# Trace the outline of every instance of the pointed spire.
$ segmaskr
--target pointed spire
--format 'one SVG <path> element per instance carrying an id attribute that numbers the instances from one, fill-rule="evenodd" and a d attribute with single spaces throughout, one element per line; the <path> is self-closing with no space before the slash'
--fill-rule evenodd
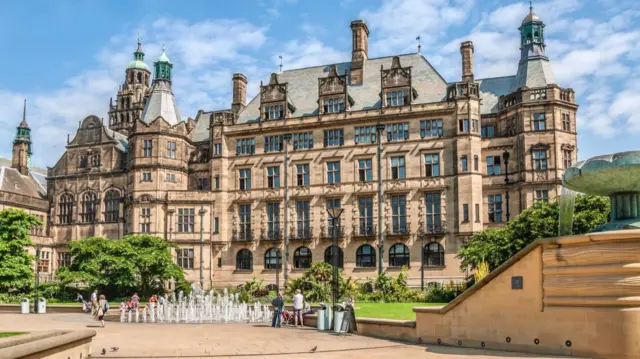
<path id="1" fill-rule="evenodd" d="M 173 65 L 166 54 L 166 49 L 163 43 L 162 53 L 154 64 L 155 70 L 155 80 L 164 80 L 171 81 L 171 74 Z"/>
<path id="2" fill-rule="evenodd" d="M 140 34 L 141 33 L 138 33 L 137 42 L 137 48 L 135 52 L 134 53 L 134 59 L 139 61 L 143 61 L 144 59 L 144 53 L 142 49 L 142 38 Z"/>
<path id="3" fill-rule="evenodd" d="M 530 7 L 530 13 L 533 12 L 532 0 L 529 0 L 530 5 L 529 9 Z"/>
<path id="4" fill-rule="evenodd" d="M 23 115 L 22 120 L 19 126 L 21 128 L 29 128 L 29 127 L 26 121 L 26 106 L 27 100 L 25 97 L 24 101 L 23 110 Z"/>

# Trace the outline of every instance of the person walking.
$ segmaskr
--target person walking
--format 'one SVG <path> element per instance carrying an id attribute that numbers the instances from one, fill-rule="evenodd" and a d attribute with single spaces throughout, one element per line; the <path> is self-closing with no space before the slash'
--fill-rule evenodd
<path id="1" fill-rule="evenodd" d="M 294 323 L 297 328 L 298 324 L 298 317 L 299 319 L 301 328 L 303 326 L 303 322 L 302 311 L 304 307 L 304 297 L 302 294 L 300 289 L 296 289 L 296 293 L 293 297 L 294 317 Z"/>
<path id="2" fill-rule="evenodd" d="M 92 292 L 91 297 L 91 311 L 93 316 L 97 315 L 98 305 L 98 290 L 96 289 Z"/>
<path id="3" fill-rule="evenodd" d="M 100 294 L 97 309 L 97 315 L 98 319 L 101 323 L 101 327 L 105 327 L 104 317 L 109 309 L 109 306 L 105 296 Z"/>
<path id="4" fill-rule="evenodd" d="M 139 309 L 139 303 L 140 299 L 136 292 L 135 292 L 131 298 L 131 302 L 133 306 L 134 311 Z"/>
<path id="5" fill-rule="evenodd" d="M 284 303 L 284 302 L 281 291 L 279 291 L 276 298 L 273 299 L 272 304 L 274 312 L 272 322 L 272 327 L 276 327 L 280 328 L 281 326 L 281 316 L 283 311 Z"/>

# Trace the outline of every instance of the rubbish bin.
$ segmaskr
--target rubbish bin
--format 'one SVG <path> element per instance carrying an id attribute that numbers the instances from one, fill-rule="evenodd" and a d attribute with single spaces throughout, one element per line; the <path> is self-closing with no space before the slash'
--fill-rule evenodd
<path id="1" fill-rule="evenodd" d="M 325 309 L 325 325 L 324 330 L 329 330 L 331 329 L 332 321 L 332 310 L 330 306 L 327 306 Z"/>
<path id="2" fill-rule="evenodd" d="M 21 314 L 29 314 L 30 310 L 30 308 L 29 299 L 25 298 L 24 297 L 21 301 Z"/>
<path id="3" fill-rule="evenodd" d="M 37 312 L 38 314 L 42 314 L 46 313 L 46 299 L 42 297 L 38 298 L 38 299 L 36 303 L 38 311 L 37 309 Z"/>
<path id="4" fill-rule="evenodd" d="M 340 305 L 336 305 L 336 309 L 334 312 L 334 332 L 336 333 L 340 333 L 342 328 L 342 323 L 345 315 L 344 306 Z"/>
<path id="5" fill-rule="evenodd" d="M 325 311 L 324 309 L 320 309 L 317 313 L 317 329 L 320 330 L 325 330 Z"/>

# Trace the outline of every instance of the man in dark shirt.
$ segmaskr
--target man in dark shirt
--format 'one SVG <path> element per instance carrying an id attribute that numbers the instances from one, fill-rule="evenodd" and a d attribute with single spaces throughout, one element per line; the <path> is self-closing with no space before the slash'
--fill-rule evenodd
<path id="1" fill-rule="evenodd" d="M 273 299 L 272 304 L 274 312 L 272 322 L 272 327 L 281 327 L 281 316 L 283 311 L 284 301 L 282 296 L 282 292 L 279 291 L 277 297 Z"/>

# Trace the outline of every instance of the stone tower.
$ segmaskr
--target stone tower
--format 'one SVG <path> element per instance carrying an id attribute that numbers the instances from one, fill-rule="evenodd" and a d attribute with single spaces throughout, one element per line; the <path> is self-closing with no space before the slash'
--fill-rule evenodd
<path id="1" fill-rule="evenodd" d="M 31 144 L 30 129 L 26 121 L 26 98 L 24 101 L 23 118 L 17 129 L 16 136 L 13 143 L 12 156 L 12 167 L 18 170 L 23 175 L 28 175 L 31 165 L 31 154 L 32 156 Z"/>
<path id="2" fill-rule="evenodd" d="M 356 20 L 351 22 L 352 36 L 352 50 L 351 73 L 351 85 L 361 85 L 363 81 L 363 73 L 365 64 L 368 57 L 368 41 L 369 31 L 365 21 L 363 20 Z"/>
<path id="3" fill-rule="evenodd" d="M 144 53 L 142 49 L 142 45 L 141 38 L 138 38 L 138 43 L 136 51 L 134 53 L 134 59 L 128 64 L 124 83 L 120 87 L 114 104 L 113 99 L 110 100 L 109 111 L 109 128 L 126 135 L 129 133 L 134 122 L 140 119 L 150 91 L 149 85 L 151 73 L 148 66 L 144 62 Z"/>

